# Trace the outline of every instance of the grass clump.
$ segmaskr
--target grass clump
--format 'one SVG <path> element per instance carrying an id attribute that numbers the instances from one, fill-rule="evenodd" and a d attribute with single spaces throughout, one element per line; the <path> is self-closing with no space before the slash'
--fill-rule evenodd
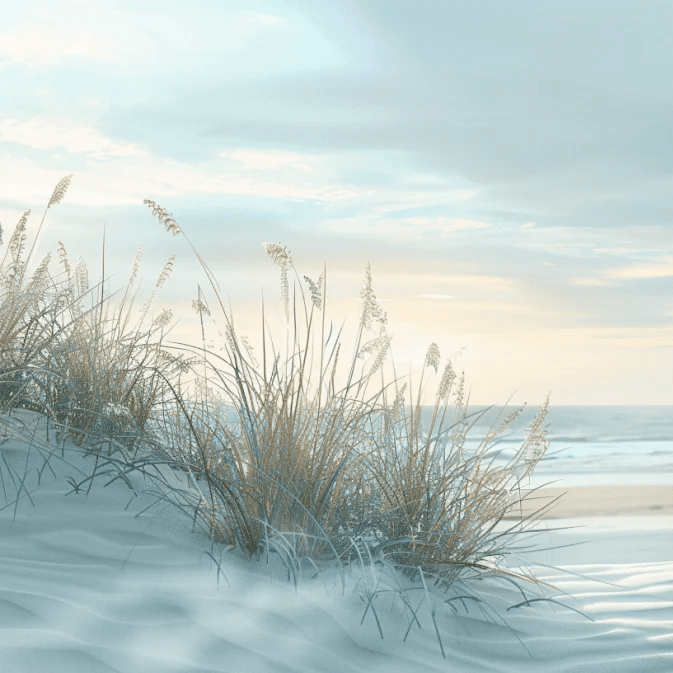
<path id="1" fill-rule="evenodd" d="M 533 492 L 521 489 L 521 479 L 531 473 L 548 448 L 544 423 L 550 398 L 543 404 L 518 452 L 505 463 L 494 460 L 493 445 L 520 413 L 521 409 L 501 421 L 476 448 L 467 446 L 468 433 L 481 414 L 468 413 L 463 374 L 459 379 L 449 360 L 444 366 L 437 386 L 430 424 L 425 428 L 421 418 L 424 377 L 429 368 L 437 374 L 441 364 L 439 346 L 430 344 L 416 398 L 405 396 L 407 388 L 396 375 L 386 384 L 383 367 L 391 351 L 386 315 L 376 300 L 370 270 L 366 270 L 359 323 L 351 358 L 343 364 L 342 331 L 326 330 L 326 269 L 316 283 L 305 275 L 303 285 L 297 273 L 291 293 L 288 272 L 294 269 L 290 252 L 279 244 L 265 244 L 265 252 L 281 268 L 281 292 L 286 320 L 285 353 L 277 351 L 262 302 L 262 359 L 258 363 L 246 340 L 239 337 L 213 283 L 213 290 L 225 320 L 223 356 L 202 349 L 204 377 L 212 387 L 211 397 L 182 410 L 189 440 L 172 448 L 176 461 L 183 460 L 198 487 L 198 497 L 190 503 L 195 517 L 201 520 L 213 539 L 241 550 L 249 557 L 278 553 L 294 581 L 304 568 L 330 561 L 343 569 L 353 564 L 401 574 L 429 599 L 427 581 L 437 590 L 465 594 L 465 582 L 472 578 L 497 575 L 511 581 L 529 583 L 532 577 L 509 568 L 511 558 L 529 548 L 523 543 L 546 507 L 524 514 Z M 368 610 L 381 590 L 370 587 L 366 593 Z M 159 209 L 160 221 L 175 222 L 167 211 Z M 230 412 L 226 421 L 221 411 L 225 406 Z"/>
<path id="2" fill-rule="evenodd" d="M 103 294 L 102 286 L 90 290 L 86 265 L 81 259 L 72 278 L 65 248 L 61 243 L 60 252 L 66 278 L 67 295 L 70 300 L 66 312 L 66 327 L 55 341 L 43 366 L 43 382 L 40 392 L 44 407 L 57 426 L 67 432 L 77 445 L 90 444 L 100 437 L 133 443 L 147 430 L 152 410 L 165 397 L 167 389 L 162 375 L 170 366 L 162 348 L 163 332 L 172 319 L 171 311 L 163 311 L 147 325 L 143 324 L 150 305 L 143 306 L 139 320 L 133 325 L 131 319 L 134 297 L 131 293 L 140 262 L 140 251 L 136 256 L 131 276 L 120 302 L 116 307 Z M 154 290 L 159 289 L 170 273 L 172 263 L 170 259 L 159 278 Z M 82 298 L 88 297 L 90 306 L 85 310 Z"/>
<path id="3" fill-rule="evenodd" d="M 7 244 L 0 268 L 0 403 L 4 409 L 28 404 L 28 371 L 38 366 L 40 359 L 53 340 L 56 332 L 55 307 L 60 299 L 53 294 L 54 288 L 48 273 L 48 266 L 51 258 L 48 254 L 29 277 L 27 272 L 28 258 L 25 252 L 27 237 L 25 232 L 30 210 L 24 212 Z M 3 231 L 0 227 L 0 240 Z"/>
<path id="4" fill-rule="evenodd" d="M 60 245 L 61 276 L 55 280 L 48 274 L 49 256 L 27 280 L 24 256 L 26 212 L 12 236 L 0 272 L 0 398 L 6 411 L 23 404 L 47 416 L 61 438 L 68 437 L 86 453 L 97 453 L 92 473 L 72 485 L 77 493 L 103 470 L 119 479 L 136 470 L 152 483 L 158 501 L 171 503 L 190 516 L 218 545 L 238 550 L 248 558 L 278 557 L 295 583 L 308 567 L 313 574 L 329 567 L 339 569 L 345 587 L 345 573 L 359 567 L 358 589 L 365 603 L 364 618 L 371 610 L 383 635 L 376 611 L 376 599 L 394 592 L 410 615 L 409 627 L 419 621 L 408 597 L 416 591 L 430 612 L 442 648 L 435 612 L 440 604 L 452 609 L 471 600 L 488 613 L 470 580 L 492 576 L 516 585 L 529 605 L 524 586 L 540 587 L 532 577 L 512 564 L 545 508 L 532 512 L 523 504 L 534 493 L 521 488 L 521 478 L 531 473 L 548 448 L 544 423 L 550 398 L 546 399 L 515 456 L 505 462 L 494 460 L 493 445 L 522 410 L 509 415 L 476 446 L 467 441 L 469 432 L 482 413 L 469 413 L 463 374 L 459 377 L 450 360 L 442 364 L 439 345 L 430 343 L 415 397 L 394 371 L 388 382 L 385 373 L 392 349 L 386 314 L 376 300 L 370 268 L 366 268 L 357 330 L 349 356 L 342 338 L 344 323 L 338 330 L 326 319 L 327 269 L 316 280 L 296 274 L 290 252 L 280 244 L 263 244 L 267 256 L 280 267 L 285 326 L 281 339 L 275 341 L 262 304 L 261 353 L 256 354 L 226 310 L 214 275 L 192 246 L 206 274 L 223 319 L 220 353 L 206 347 L 206 323 L 212 314 L 200 286 L 193 306 L 201 321 L 202 345 L 167 344 L 168 311 L 147 321 L 152 300 L 171 272 L 172 258 L 164 268 L 137 321 L 131 319 L 141 253 L 137 254 L 128 284 L 116 304 L 104 291 L 105 273 L 97 286 L 90 288 L 86 264 L 80 260 L 73 274 L 64 245 Z M 153 201 L 144 202 L 170 234 L 187 236 L 169 212 Z M 438 377 L 429 424 L 424 424 L 421 411 L 427 376 Z M 49 206 L 62 199 L 69 182 L 59 184 Z"/>
<path id="5" fill-rule="evenodd" d="M 24 407 L 43 414 L 59 436 L 69 437 L 78 445 L 91 450 L 105 440 L 132 446 L 148 432 L 152 410 L 167 397 L 167 379 L 179 387 L 180 359 L 169 354 L 162 346 L 167 327 L 172 320 L 171 311 L 163 311 L 156 317 L 148 317 L 155 294 L 169 277 L 174 262 L 171 258 L 162 271 L 150 296 L 134 319 L 135 284 L 139 270 L 142 250 L 137 252 L 129 280 L 123 292 L 105 293 L 105 244 L 103 240 L 103 279 L 92 288 L 89 283 L 89 270 L 82 258 L 72 267 L 64 243 L 59 243 L 60 276 L 53 277 L 48 270 L 52 255 L 47 255 L 29 277 L 28 267 L 36 242 L 26 256 L 26 226 L 30 212 L 26 210 L 11 236 L 0 269 L 0 402 L 4 412 Z M 69 176 L 58 182 L 46 210 L 62 200 L 70 183 Z M 37 235 L 44 224 L 43 216 Z"/>

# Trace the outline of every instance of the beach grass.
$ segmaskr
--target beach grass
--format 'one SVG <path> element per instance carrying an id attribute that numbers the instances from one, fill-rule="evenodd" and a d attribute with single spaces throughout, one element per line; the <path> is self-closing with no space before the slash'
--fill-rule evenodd
<path id="1" fill-rule="evenodd" d="M 158 503 L 170 503 L 210 536 L 213 561 L 224 550 L 251 559 L 279 559 L 290 581 L 336 569 L 345 588 L 345 572 L 359 568 L 357 587 L 365 605 L 363 619 L 371 613 L 382 633 L 376 609 L 378 599 L 393 592 L 407 609 L 410 629 L 422 604 L 429 611 L 443 653 L 435 611 L 473 602 L 486 618 L 501 619 L 480 596 L 476 579 L 492 577 L 519 588 L 525 605 L 544 596 L 544 588 L 524 566 L 529 537 L 551 502 L 535 504 L 536 490 L 521 489 L 521 480 L 532 473 L 548 447 L 544 422 L 550 398 L 546 398 L 518 450 L 507 460 L 497 460 L 496 440 L 518 418 L 521 408 L 496 424 L 476 447 L 467 443 L 469 432 L 481 413 L 470 412 L 463 373 L 459 376 L 449 359 L 443 365 L 438 344 L 430 343 L 415 394 L 395 372 L 386 314 L 377 302 L 370 268 L 366 267 L 357 332 L 353 344 L 346 344 L 327 316 L 327 268 L 316 280 L 297 274 L 290 252 L 282 244 L 263 244 L 266 255 L 279 267 L 285 326 L 279 335 L 270 329 L 262 302 L 262 348 L 258 356 L 235 328 L 233 314 L 226 310 L 214 274 L 192 246 L 209 284 L 210 303 L 199 285 L 193 307 L 199 315 L 203 336 L 200 344 L 171 344 L 166 336 L 173 316 L 167 311 L 151 316 L 152 300 L 169 276 L 173 260 L 168 260 L 143 308 L 133 311 L 141 254 L 136 254 L 127 286 L 114 293 L 107 288 L 103 244 L 102 282 L 91 288 L 83 259 L 72 269 L 64 244 L 59 247 L 60 274 L 51 276 L 49 255 L 27 276 L 33 248 L 25 255 L 27 210 L 10 238 L 0 271 L 0 402 L 7 417 L 22 407 L 38 413 L 62 450 L 67 439 L 89 459 L 89 473 L 70 477 L 74 492 L 89 491 L 97 478 L 122 479 L 133 489 L 129 474 L 140 474 Z M 28 494 L 28 461 L 22 475 L 5 461 L 0 467 L 6 505 Z M 206 347 L 205 322 L 214 320 L 209 304 L 217 305 L 222 328 L 220 350 Z M 144 202 L 170 234 L 187 236 L 170 213 L 153 201 Z M 432 418 L 426 428 L 420 414 L 428 376 L 436 380 Z M 70 178 L 58 184 L 47 210 L 65 197 Z M 56 454 L 46 444 L 42 447 L 40 476 Z M 393 379 L 386 380 L 383 364 L 391 360 Z"/>

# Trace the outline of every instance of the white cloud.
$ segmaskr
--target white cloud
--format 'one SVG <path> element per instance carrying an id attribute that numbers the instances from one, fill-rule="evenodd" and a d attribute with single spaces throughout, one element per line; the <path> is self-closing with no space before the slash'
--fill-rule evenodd
<path id="1" fill-rule="evenodd" d="M 75 154 L 83 154 L 92 158 L 115 157 L 137 157 L 146 155 L 136 144 L 117 142 L 102 135 L 93 127 L 81 126 L 58 120 L 50 121 L 35 119 L 24 121 L 7 119 L 0 122 L 0 142 L 15 143 L 38 149 L 64 149 Z"/>
<path id="2" fill-rule="evenodd" d="M 447 219 L 450 223 L 442 227 L 445 232 L 449 232 L 472 229 L 481 229 L 491 227 L 490 223 L 461 218 L 440 218 L 441 220 Z"/>
<path id="3" fill-rule="evenodd" d="M 360 192 L 344 187 L 332 181 L 323 181 L 311 184 L 291 179 L 270 179 L 260 180 L 258 175 L 247 176 L 217 162 L 206 162 L 194 165 L 150 155 L 140 155 L 132 157 L 113 157 L 107 162 L 77 162 L 73 165 L 61 167 L 58 171 L 46 168 L 40 162 L 6 153 L 0 156 L 0 172 L 3 176 L 3 192 L 27 207 L 31 207 L 48 199 L 54 186 L 64 174 L 74 173 L 73 184 L 68 193 L 68 203 L 89 206 L 123 205 L 142 203 L 143 198 L 167 201 L 161 205 L 170 208 L 169 198 L 188 195 L 212 194 L 246 196 L 332 203 L 361 196 Z M 40 190 L 34 185 L 43 185 Z"/>
<path id="4" fill-rule="evenodd" d="M 467 289 L 472 292 L 476 289 L 486 293 L 497 292 L 508 292 L 514 289 L 514 282 L 509 278 L 503 276 L 480 274 L 428 274 L 423 272 L 423 262 L 419 257 L 419 268 L 414 272 L 413 276 L 387 273 L 383 271 L 376 271 L 374 275 L 377 287 L 386 287 L 386 291 L 396 296 L 409 292 L 424 298 L 454 300 L 455 296 L 462 294 L 458 290 Z M 423 288 L 429 287 L 444 288 L 456 292 L 451 295 L 447 293 L 424 293 Z M 497 300 L 500 305 L 502 300 Z"/>
<path id="5" fill-rule="evenodd" d="M 640 248 L 633 246 L 629 247 L 597 247 L 593 249 L 593 252 L 597 254 L 619 256 L 625 256 L 625 257 L 637 255 L 647 255 L 660 253 L 660 249 L 650 248 Z"/>
<path id="6" fill-rule="evenodd" d="M 416 216 L 400 220 L 400 222 L 407 222 L 424 228 L 433 229 L 437 228 L 447 233 L 463 230 L 487 228 L 491 226 L 489 223 L 463 218 L 448 218 L 443 216 L 437 217 Z"/>
<path id="7" fill-rule="evenodd" d="M 309 155 L 291 152 L 273 151 L 266 151 L 246 149 L 238 149 L 218 154 L 223 158 L 230 159 L 240 164 L 244 170 L 263 171 L 274 171 L 280 169 L 292 169 L 305 172 L 312 172 L 314 168 L 310 165 L 312 157 Z"/>
<path id="8" fill-rule="evenodd" d="M 49 29 L 39 26 L 32 26 L 20 31 L 9 34 L 0 35 L 0 64 L 4 61 L 23 63 L 33 66 L 49 66 L 60 58 L 71 57 L 88 58 L 102 60 L 114 60 L 110 42 L 101 39 L 87 32 L 75 31 L 67 28 Z"/>
<path id="9" fill-rule="evenodd" d="M 416 216 L 405 218 L 387 218 L 373 219 L 376 215 L 376 209 L 370 209 L 373 215 L 366 219 L 359 217 L 341 219 L 326 223 L 326 230 L 337 231 L 342 234 L 347 233 L 354 236 L 381 239 L 397 242 L 411 243 L 426 241 L 431 237 L 444 238 L 458 231 L 483 229 L 492 226 L 487 223 L 469 219 L 440 217 Z M 374 194 L 374 198 L 389 195 L 392 200 L 399 196 L 399 189 L 397 195 L 387 190 Z M 367 208 L 371 200 L 368 195 Z"/>
<path id="10" fill-rule="evenodd" d="M 641 279 L 656 278 L 673 277 L 673 256 L 666 256 L 661 258 L 661 262 L 639 266 L 633 266 L 609 271 L 607 275 L 614 278 L 631 279 Z"/>
<path id="11" fill-rule="evenodd" d="M 601 277 L 593 277 L 574 278 L 570 281 L 577 285 L 612 286 L 616 284 L 620 280 L 631 280 L 661 278 L 673 277 L 673 256 L 662 256 L 658 262 L 636 266 L 632 266 L 613 269 L 602 272 Z M 617 254 L 618 250 L 604 249 L 601 251 L 608 254 Z M 624 251 L 619 248 L 619 252 Z"/>
<path id="12" fill-rule="evenodd" d="M 579 277 L 570 279 L 570 282 L 576 285 L 599 286 L 610 286 L 615 284 L 609 280 L 593 277 L 585 277 L 581 278 Z"/>

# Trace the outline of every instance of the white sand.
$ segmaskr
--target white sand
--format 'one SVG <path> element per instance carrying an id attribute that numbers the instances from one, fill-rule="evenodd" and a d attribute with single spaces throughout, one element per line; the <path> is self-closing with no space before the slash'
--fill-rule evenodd
<path id="1" fill-rule="evenodd" d="M 224 556 L 219 590 L 215 566 L 203 552 L 208 547 L 206 538 L 192 535 L 185 520 L 169 513 L 134 516 L 149 500 L 144 496 L 130 500 L 130 491 L 119 481 L 105 488 L 99 482 L 89 495 L 64 495 L 71 487 L 47 471 L 41 487 L 31 495 L 35 506 L 23 497 L 15 517 L 12 507 L 0 511 L 0 672 L 99 673 L 105 672 L 164 673 L 217 671 L 255 673 L 276 671 L 398 673 L 435 671 L 630 672 L 673 672 L 673 515 L 550 519 L 549 527 L 582 526 L 573 530 L 553 530 L 538 537 L 541 545 L 564 545 L 586 540 L 588 544 L 536 554 L 536 563 L 555 563 L 568 572 L 538 566 L 537 575 L 554 583 L 562 595 L 557 599 L 589 615 L 594 622 L 560 606 L 544 603 L 506 611 L 522 598 L 509 584 L 483 582 L 479 589 L 506 621 L 506 625 L 487 622 L 473 606 L 469 615 L 456 617 L 447 609 L 436 614 L 447 658 L 442 657 L 427 606 L 417 614 L 423 628 L 413 627 L 405 643 L 402 639 L 408 624 L 398 601 L 394 610 L 381 596 L 376 602 L 385 637 L 382 641 L 371 612 L 360 626 L 364 605 L 353 591 L 353 577 L 344 597 L 339 583 L 326 579 L 328 592 L 320 580 L 304 580 L 297 591 L 285 581 L 270 581 L 265 565 Z M 24 446 L 11 439 L 0 450 L 21 471 Z"/>

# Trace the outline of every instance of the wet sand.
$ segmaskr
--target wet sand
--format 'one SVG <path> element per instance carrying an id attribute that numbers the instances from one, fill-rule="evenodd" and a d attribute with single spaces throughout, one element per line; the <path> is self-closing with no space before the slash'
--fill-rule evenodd
<path id="1" fill-rule="evenodd" d="M 673 514 L 673 485 L 643 485 L 623 486 L 579 486 L 564 488 L 546 488 L 531 492 L 526 497 L 524 513 L 529 513 L 548 504 L 548 508 L 544 514 L 544 518 L 567 518 L 592 516 L 649 515 L 659 516 Z"/>

